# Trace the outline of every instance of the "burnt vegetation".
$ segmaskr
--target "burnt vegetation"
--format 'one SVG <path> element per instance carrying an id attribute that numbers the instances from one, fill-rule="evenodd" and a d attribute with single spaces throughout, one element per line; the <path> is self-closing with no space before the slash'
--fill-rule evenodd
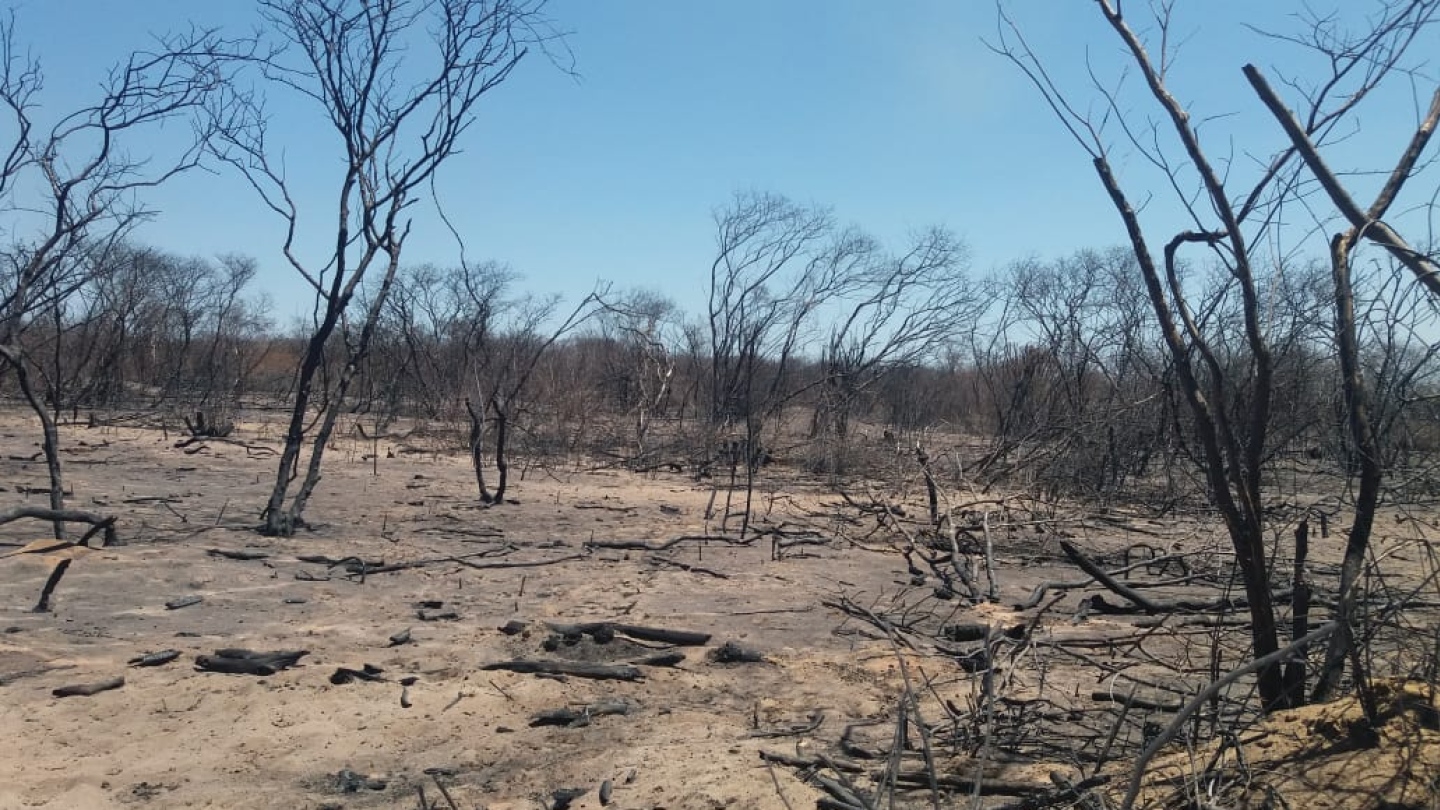
<path id="1" fill-rule="evenodd" d="M 884 726 L 848 726 L 830 756 L 769 756 L 825 789 L 830 807 L 877 807 L 901 794 L 937 806 L 964 796 L 1011 796 L 1015 807 L 1138 801 L 1145 767 L 1180 740 L 1218 760 L 1240 730 L 1266 716 L 1353 693 L 1364 715 L 1347 732 L 1361 748 L 1382 739 L 1393 683 L 1436 678 L 1434 511 L 1440 495 L 1440 283 L 1430 238 L 1436 196 L 1431 139 L 1440 99 L 1415 50 L 1435 41 L 1436 3 L 1388 3 L 1356 31 L 1306 17 L 1275 39 L 1324 69 L 1267 82 L 1268 70 L 1245 66 L 1244 81 L 1273 131 L 1244 166 L 1207 139 L 1170 88 L 1172 7 L 1147 6 L 1143 26 L 1104 0 L 1095 10 L 1126 55 L 1130 80 L 1066 86 L 1002 9 L 992 48 L 1026 75 L 1089 160 L 1130 241 L 977 270 L 959 235 L 935 226 L 890 245 L 827 210 L 768 192 L 743 191 L 715 208 L 713 262 L 692 270 L 704 286 L 704 309 L 689 312 L 655 291 L 597 287 L 563 301 L 526 293 L 522 269 L 458 258 L 447 267 L 406 261 L 407 218 L 493 91 L 533 51 L 563 63 L 563 39 L 533 2 L 327 3 L 263 1 L 273 45 L 197 30 L 119 65 L 96 103 L 47 124 L 36 121 L 41 67 L 24 56 L 13 20 L 0 25 L 0 104 L 8 118 L 0 181 L 7 212 L 41 205 L 0 244 L 0 393 L 35 416 L 49 505 L 5 514 L 50 522 L 58 543 L 76 520 L 124 537 L 124 517 L 69 511 L 60 437 L 115 423 L 175 432 L 185 453 L 222 441 L 277 459 L 272 497 L 253 508 L 258 533 L 304 539 L 308 503 L 338 437 L 358 437 L 377 471 L 392 453 L 452 453 L 470 459 L 480 505 L 504 510 L 533 474 L 602 469 L 673 478 L 712 491 L 706 542 L 771 542 L 774 560 L 824 542 L 881 553 L 907 573 L 887 594 L 838 593 L 825 606 L 894 651 L 903 683 Z M 201 166 L 243 174 L 279 225 L 273 256 L 183 257 L 133 239 L 148 189 Z M 238 91 L 242 74 L 305 97 L 329 126 L 343 164 L 338 211 L 303 211 L 287 187 L 259 97 Z M 1339 173 L 1324 158 L 1371 96 L 1407 80 L 1417 96 L 1415 127 L 1392 133 L 1396 152 Z M 289 328 L 254 283 L 261 261 L 282 262 L 315 298 L 314 318 Z M 167 162 L 137 161 L 105 145 L 181 117 L 196 136 Z M 1173 223 L 1136 214 L 1149 186 L 1131 187 L 1111 156 L 1122 149 L 1144 159 L 1178 200 Z M 1147 800 L 1197 803 L 1200 780 L 1212 794 L 1240 795 L 1251 776 L 1217 764 L 1173 778 L 1172 794 Z M 830 509 L 798 524 L 773 519 L 773 503 L 790 488 L 825 493 Z M 435 53 L 426 82 L 398 84 L 392 60 L 418 40 Z M 1107 684 L 1082 697 L 1046 692 L 1047 673 L 1065 665 Z M 1040 786 L 995 771 L 1013 762 L 1064 762 L 1077 770 Z M 311 264 L 293 246 L 303 229 L 332 227 L 334 252 Z M 1073 574 L 1036 583 L 1013 572 L 1045 563 Z M 1121 761 L 1135 761 L 1134 783 L 1106 787 Z M 1417 566 L 1392 575 L 1386 557 L 1403 547 Z M 1271 249 L 1286 227 L 1305 231 L 1288 253 Z M 1363 192 L 1346 187 L 1357 170 L 1383 179 Z M 44 589 L 45 610 L 68 558 Z"/>

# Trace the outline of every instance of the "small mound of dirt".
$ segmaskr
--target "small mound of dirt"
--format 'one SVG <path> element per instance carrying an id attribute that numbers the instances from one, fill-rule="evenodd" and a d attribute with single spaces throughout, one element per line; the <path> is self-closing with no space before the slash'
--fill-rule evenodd
<path id="1" fill-rule="evenodd" d="M 1429 810 L 1440 807 L 1440 690 L 1435 685 L 1413 681 L 1378 681 L 1373 684 L 1379 722 L 1372 728 L 1357 697 L 1275 713 L 1234 738 L 1191 751 L 1182 751 L 1157 758 L 1146 777 L 1136 807 L 1302 808 L 1306 810 L 1371 810 L 1375 808 Z"/>

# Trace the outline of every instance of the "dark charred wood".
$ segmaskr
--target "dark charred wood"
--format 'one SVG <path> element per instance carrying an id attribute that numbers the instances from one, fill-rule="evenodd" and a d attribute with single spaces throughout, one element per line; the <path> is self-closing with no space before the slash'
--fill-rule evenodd
<path id="1" fill-rule="evenodd" d="M 120 545 L 114 526 L 117 518 L 75 509 L 57 509 L 35 506 L 21 506 L 0 512 L 0 525 L 21 519 L 28 518 L 56 522 L 73 522 L 90 524 L 96 529 L 103 531 L 103 546 Z M 86 535 L 87 541 L 94 533 L 94 529 Z M 48 489 L 36 490 L 42 493 L 49 493 Z"/>
<path id="2" fill-rule="evenodd" d="M 991 625 L 978 623 L 952 623 L 942 627 L 941 636 L 948 641 L 960 643 L 986 640 L 990 637 Z M 1019 640 L 1025 637 L 1028 626 L 1024 623 L 1020 623 L 1007 628 L 995 628 L 997 634 L 1013 640 Z"/>
<path id="3" fill-rule="evenodd" d="M 635 681 L 643 678 L 643 673 L 637 667 L 629 665 L 609 665 L 561 661 L 513 660 L 482 665 L 481 669 L 487 671 L 502 670 L 528 674 L 538 674 L 561 675 L 603 680 L 616 680 Z"/>
<path id="4" fill-rule="evenodd" d="M 839 772 L 852 773 L 865 773 L 865 767 L 858 763 L 832 757 L 825 757 L 823 761 L 819 758 L 794 755 L 778 751 L 762 750 L 758 753 L 762 760 L 791 767 L 807 769 L 821 767 L 829 767 Z"/>
<path id="5" fill-rule="evenodd" d="M 627 715 L 631 710 L 632 706 L 622 701 L 603 701 L 577 709 L 567 707 L 539 712 L 533 715 L 529 723 L 530 727 L 553 726 L 578 727 L 587 725 L 592 717 L 614 715 Z"/>
<path id="6" fill-rule="evenodd" d="M 683 653 L 675 652 L 671 652 L 648 657 L 634 661 L 635 665 L 658 667 L 673 667 L 683 662 L 687 658 Z"/>
<path id="7" fill-rule="evenodd" d="M 352 668 L 342 667 L 336 669 L 329 679 L 330 683 L 336 685 L 345 685 L 355 681 L 376 682 L 383 682 L 387 680 L 383 675 L 383 669 L 370 664 L 365 664 L 358 670 Z"/>
<path id="8" fill-rule="evenodd" d="M 196 670 L 229 674 L 244 674 L 260 676 L 273 675 L 296 664 L 300 658 L 308 654 L 305 650 L 293 651 L 259 652 L 238 648 L 218 649 L 213 656 L 196 656 Z"/>
<path id="9" fill-rule="evenodd" d="M 686 542 L 715 542 L 729 545 L 748 546 L 753 545 L 758 536 L 754 535 L 746 539 L 712 535 L 683 535 L 661 543 L 653 543 L 641 540 L 590 540 L 584 545 L 588 548 L 599 548 L 617 550 L 635 550 L 655 552 L 664 551 Z"/>
<path id="10" fill-rule="evenodd" d="M 760 663 L 765 661 L 763 654 L 753 649 L 745 647 L 733 641 L 727 641 L 721 646 L 712 651 L 709 657 L 712 662 L 721 664 L 738 663 Z"/>
<path id="11" fill-rule="evenodd" d="M 1136 708 L 1148 710 L 1174 713 L 1180 711 L 1183 707 L 1183 701 L 1171 701 L 1160 698 L 1141 695 L 1129 695 L 1097 690 L 1092 692 L 1092 700 L 1121 703 Z"/>
<path id="12" fill-rule="evenodd" d="M 131 659 L 127 662 L 130 666 L 143 667 L 150 667 L 163 665 L 171 662 L 177 659 L 181 653 L 176 650 L 171 649 L 158 652 L 145 654 Z"/>
<path id="13" fill-rule="evenodd" d="M 31 612 L 36 613 L 48 613 L 51 609 L 51 599 L 54 591 L 63 576 L 73 562 L 72 558 L 68 557 L 60 560 L 52 570 L 43 587 L 38 600 Z"/>
<path id="14" fill-rule="evenodd" d="M 552 803 L 549 810 L 569 810 L 575 800 L 584 795 L 589 790 L 582 788 L 564 788 L 551 791 Z"/>
<path id="15" fill-rule="evenodd" d="M 608 622 L 594 622 L 577 624 L 546 623 L 552 630 L 564 636 L 589 635 L 593 637 L 608 633 L 612 635 L 622 635 L 632 639 L 676 646 L 703 646 L 711 640 L 711 634 Z"/>
<path id="16" fill-rule="evenodd" d="M 228 559 L 244 561 L 250 561 L 266 559 L 271 556 L 269 552 L 254 550 L 232 550 L 213 548 L 206 551 L 209 555 Z"/>
<path id="17" fill-rule="evenodd" d="M 1150 613 L 1161 612 L 1162 608 L 1134 589 L 1116 579 L 1083 554 L 1074 545 L 1062 540 L 1059 545 L 1066 555 L 1087 574 L 1093 577 L 1105 587 Z"/>
<path id="18" fill-rule="evenodd" d="M 99 682 L 84 684 L 69 685 L 52 689 L 52 695 L 56 697 L 85 696 L 92 696 L 101 692 L 117 689 L 125 685 L 124 677 L 116 677 Z"/>

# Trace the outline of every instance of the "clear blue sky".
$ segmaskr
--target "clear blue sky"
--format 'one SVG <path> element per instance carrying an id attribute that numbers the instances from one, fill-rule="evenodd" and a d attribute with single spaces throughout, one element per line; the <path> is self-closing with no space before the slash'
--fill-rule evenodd
<path id="1" fill-rule="evenodd" d="M 894 242 L 931 223 L 949 226 L 970 244 L 977 275 L 1029 254 L 1050 256 L 1123 241 L 1123 233 L 1088 164 L 1017 70 L 981 44 L 995 32 L 995 6 L 984 0 L 746 0 L 702 3 L 685 0 L 553 0 L 549 12 L 570 35 L 578 80 L 533 57 L 483 104 L 480 123 L 439 181 L 446 206 L 466 236 L 470 258 L 509 262 L 532 290 L 581 296 L 599 279 L 660 291 L 694 313 L 703 306 L 703 279 L 714 251 L 712 211 L 738 189 L 762 189 L 833 207 L 838 217 Z M 248 27 L 254 8 L 242 0 L 24 0 L 16 5 L 21 43 L 30 43 L 50 76 L 44 100 L 56 111 L 76 103 L 111 64 L 154 32 L 182 27 L 186 21 Z M 1244 84 L 1239 68 L 1246 60 L 1268 65 L 1277 46 L 1241 27 L 1241 20 L 1279 28 L 1298 2 L 1182 1 L 1179 31 L 1188 37 L 1175 81 L 1180 97 L 1206 115 L 1244 114 L 1209 125 L 1223 151 L 1227 132 L 1243 138 L 1242 148 L 1266 153 L 1281 142 Z M 260 285 L 276 297 L 279 315 L 300 311 L 305 291 L 279 257 L 281 225 L 234 176 L 193 175 L 149 198 L 163 213 L 141 236 L 159 247 L 185 254 L 245 253 L 261 261 Z M 1085 54 L 1113 76 L 1119 46 L 1089 1 L 1026 0 L 1010 4 L 1034 46 L 1082 97 L 1090 98 L 1083 74 Z M 314 108 L 276 101 L 272 128 L 287 144 L 288 164 L 318 201 L 330 202 L 339 168 L 333 133 Z M 453 263 L 454 243 L 422 208 L 407 252 L 411 262 Z M 324 248 L 329 209 L 319 209 L 303 245 Z M 1166 205 L 1156 201 L 1146 213 L 1174 232 Z M 1121 169 L 1143 178 L 1139 160 L 1121 156 Z M 1404 125 L 1415 113 L 1402 104 L 1391 111 Z"/>

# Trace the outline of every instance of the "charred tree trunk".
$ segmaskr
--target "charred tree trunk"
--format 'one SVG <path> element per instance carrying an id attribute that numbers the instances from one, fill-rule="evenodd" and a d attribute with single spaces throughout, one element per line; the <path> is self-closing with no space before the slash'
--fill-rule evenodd
<path id="1" fill-rule="evenodd" d="M 1356 452 L 1359 476 L 1354 520 L 1346 542 L 1336 612 L 1337 630 L 1330 640 L 1313 696 L 1317 702 L 1327 699 L 1338 686 L 1345 662 L 1354 650 L 1358 583 L 1368 549 L 1383 477 L 1378 439 L 1371 424 L 1369 413 L 1369 392 L 1360 367 L 1358 341 L 1354 312 L 1354 299 L 1349 267 L 1349 253 L 1358 229 L 1334 237 L 1331 244 L 1332 273 L 1336 295 L 1336 333 L 1350 437 Z M 1369 705 L 1366 674 L 1359 669 L 1359 659 L 1355 655 L 1356 670 L 1353 674 L 1369 715 L 1374 716 L 1373 706 Z"/>
<path id="2" fill-rule="evenodd" d="M 42 431 L 42 451 L 45 459 L 49 483 L 49 505 L 51 510 L 64 510 L 64 488 L 63 471 L 59 453 L 58 428 L 53 415 L 36 394 L 28 369 L 18 349 L 11 346 L 0 346 L 0 356 L 15 370 L 17 382 L 26 401 L 41 423 Z M 65 539 L 66 533 L 64 522 L 58 519 L 53 522 L 53 536 L 57 539 Z"/>
<path id="3" fill-rule="evenodd" d="M 497 476 L 496 488 L 490 503 L 497 504 L 503 504 L 508 481 L 507 436 L 508 432 L 508 417 L 507 410 L 501 407 L 498 397 L 491 397 L 490 406 L 494 414 L 494 441 L 495 445 L 494 454 Z"/>
<path id="4" fill-rule="evenodd" d="M 325 348 L 340 314 L 333 307 L 308 342 L 296 381 L 295 394 L 284 444 L 278 464 L 275 482 L 262 517 L 261 533 L 268 536 L 292 536 L 296 528 L 295 517 L 286 509 L 285 502 L 291 483 L 297 478 L 299 461 L 306 437 L 306 424 L 316 376 L 324 360 Z"/>
<path id="5" fill-rule="evenodd" d="M 480 499 L 482 503 L 491 503 L 492 497 L 484 478 L 484 449 L 483 445 L 484 431 L 484 416 L 483 409 L 477 412 L 470 399 L 466 398 L 464 402 L 470 422 L 469 439 L 469 450 Z"/>
<path id="6" fill-rule="evenodd" d="M 1211 403 L 1192 364 L 1195 353 L 1213 365 L 1213 357 L 1184 305 L 1175 266 L 1175 253 L 1180 245 L 1190 241 L 1216 241 L 1224 237 L 1218 234 L 1181 233 L 1166 245 L 1164 279 L 1150 251 L 1136 213 L 1115 178 L 1107 159 L 1101 154 L 1092 162 L 1126 228 L 1166 345 L 1175 366 L 1180 389 L 1194 419 L 1201 460 L 1210 493 L 1223 518 L 1237 556 L 1252 620 L 1251 633 L 1254 657 L 1263 658 L 1279 649 L 1278 634 L 1265 552 L 1262 506 L 1259 496 L 1259 477 L 1267 415 L 1268 394 L 1251 405 L 1251 431 L 1246 448 L 1241 448 L 1221 402 Z M 1267 711 L 1287 706 L 1281 665 L 1268 663 L 1256 672 L 1262 707 Z M 1252 332 L 1249 336 L 1254 349 L 1263 348 L 1263 341 Z M 1268 378 L 1255 380 L 1255 387 L 1268 387 Z M 1177 298 L 1173 303 L 1166 291 L 1167 282 Z M 1184 324 L 1184 334 L 1177 322 L 1177 311 Z"/>

